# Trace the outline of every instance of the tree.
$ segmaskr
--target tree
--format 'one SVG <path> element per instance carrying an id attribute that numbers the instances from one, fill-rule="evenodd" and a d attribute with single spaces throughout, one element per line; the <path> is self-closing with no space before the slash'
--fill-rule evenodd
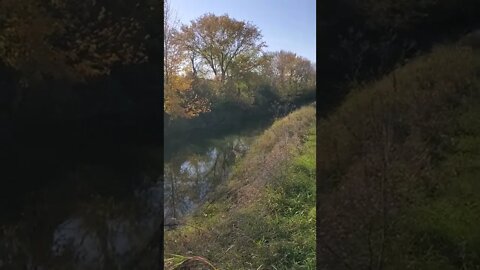
<path id="1" fill-rule="evenodd" d="M 279 52 L 270 53 L 269 66 L 265 72 L 272 78 L 272 83 L 278 91 L 279 96 L 285 99 L 290 99 L 301 94 L 301 92 L 315 89 L 315 69 L 311 62 L 307 59 L 297 55 L 293 52 L 281 51 Z"/>
<path id="2" fill-rule="evenodd" d="M 177 31 L 176 27 L 178 22 L 173 15 L 168 1 L 164 1 L 164 100 L 164 109 L 170 116 L 175 117 L 191 118 L 197 116 L 201 113 L 209 111 L 209 104 L 208 100 L 198 95 L 194 88 L 194 83 L 196 76 L 195 59 L 195 55 L 183 49 L 177 38 Z M 191 68 L 193 72 L 189 72 L 189 64 L 191 64 Z"/>
<path id="3" fill-rule="evenodd" d="M 19 1 L 7 0 L 0 3 L 0 7 L 2 18 L 0 41 L 0 57 L 3 62 L 21 72 L 26 82 L 35 82 L 41 80 L 46 76 L 81 81 L 93 76 L 109 74 L 113 66 L 117 64 L 126 65 L 147 62 L 145 43 L 150 37 L 147 24 L 154 15 L 156 4 L 145 1 L 133 1 L 129 0 L 121 1 L 118 6 L 111 4 L 107 1 L 91 1 L 63 0 L 46 2 L 38 0 L 27 0 Z"/>
<path id="4" fill-rule="evenodd" d="M 163 41 L 164 45 L 164 81 L 166 85 L 168 85 L 171 74 L 174 73 L 175 63 L 174 59 L 179 58 L 175 56 L 177 51 L 173 42 L 173 38 L 176 30 L 176 25 L 178 24 L 178 20 L 173 16 L 169 1 L 164 1 L 164 23 L 163 21 L 164 29 Z"/>
<path id="5" fill-rule="evenodd" d="M 0 62 L 15 73 L 15 84 L 12 97 L 9 102 L 11 115 L 38 115 L 35 117 L 66 116 L 65 108 L 82 108 L 80 112 L 74 112 L 81 114 L 93 107 L 90 100 L 87 106 L 71 106 L 71 102 L 83 101 L 83 95 L 74 90 L 91 82 L 105 79 L 113 72 L 117 74 L 126 69 L 137 70 L 142 68 L 153 70 L 159 61 L 157 54 L 161 32 L 158 25 L 159 9 L 159 2 L 150 0 L 120 0 L 113 3 L 108 0 L 58 0 L 54 1 L 32 0 L 0 0 Z M 42 114 L 31 113 L 36 110 L 41 110 Z M 154 72 L 143 72 L 148 76 Z"/>
<path id="6" fill-rule="evenodd" d="M 199 56 L 205 64 L 209 67 L 215 78 L 221 82 L 222 84 L 226 82 L 228 75 L 232 75 L 233 66 L 241 66 L 246 59 L 253 59 L 259 56 L 262 49 L 266 44 L 260 40 L 262 37 L 259 29 L 255 26 L 249 23 L 232 19 L 228 15 L 218 16 L 211 14 L 205 14 L 196 20 L 191 22 L 190 26 L 182 25 L 179 39 L 186 50 L 193 52 L 195 56 Z"/>

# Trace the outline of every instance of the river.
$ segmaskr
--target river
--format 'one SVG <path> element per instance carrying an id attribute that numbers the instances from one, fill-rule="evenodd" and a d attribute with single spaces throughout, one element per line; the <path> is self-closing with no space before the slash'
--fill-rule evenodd
<path id="1" fill-rule="evenodd" d="M 219 130 L 209 137 L 195 136 L 174 148 L 167 147 L 164 154 L 160 144 L 147 149 L 130 147 L 121 150 L 106 147 L 103 154 L 96 148 L 91 149 L 97 156 L 86 155 L 79 166 L 60 165 L 63 173 L 58 173 L 60 181 L 54 181 L 25 195 L 19 217 L 4 222 L 0 227 L 0 269 L 131 269 L 134 265 L 140 269 L 156 269 L 158 265 L 158 244 L 159 234 L 164 228 L 161 223 L 163 218 L 167 229 L 172 229 L 181 223 L 182 218 L 195 211 L 215 188 L 227 179 L 235 162 L 245 154 L 254 138 L 270 125 L 271 121 L 265 119 L 251 122 L 238 130 Z M 147 155 L 148 165 L 132 166 L 126 161 L 114 161 L 121 156 Z M 162 153 L 164 158 L 164 182 L 160 174 Z M 166 145 L 177 138 L 165 138 Z"/>
<path id="2" fill-rule="evenodd" d="M 164 217 L 166 227 L 172 227 L 178 225 L 179 220 L 193 211 L 205 201 L 209 193 L 228 178 L 231 172 L 232 165 L 245 154 L 254 138 L 264 129 L 263 125 L 258 127 L 251 127 L 242 131 L 231 134 L 218 138 L 213 138 L 201 143 L 191 144 L 172 155 L 165 155 L 170 157 L 165 163 L 164 172 L 165 185 L 164 183 Z"/>

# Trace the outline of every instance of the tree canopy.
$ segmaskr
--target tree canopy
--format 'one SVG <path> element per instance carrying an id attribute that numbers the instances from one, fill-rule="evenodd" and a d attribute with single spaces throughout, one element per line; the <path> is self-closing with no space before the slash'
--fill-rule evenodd
<path id="1" fill-rule="evenodd" d="M 79 1 L 75 0 L 53 1 L 46 2 L 37 0 L 27 0 L 23 1 L 5 0 L 0 3 L 2 19 L 0 35 L 0 57 L 4 63 L 18 70 L 24 75 L 26 80 L 37 80 L 45 76 L 65 77 L 69 79 L 82 80 L 90 77 L 108 74 L 114 65 L 126 65 L 144 62 L 148 60 L 146 44 L 151 36 L 148 25 L 155 16 L 156 4 L 152 1 L 135 1 L 125 0 L 115 4 L 108 1 Z"/>
<path id="2" fill-rule="evenodd" d="M 315 69 L 310 61 L 291 52 L 282 51 L 278 52 L 268 52 L 264 50 L 267 46 L 262 37 L 260 29 L 252 23 L 234 19 L 226 15 L 205 14 L 185 25 L 177 27 L 178 23 L 172 16 L 172 11 L 167 3 L 164 8 L 165 20 L 164 28 L 165 34 L 164 41 L 165 85 L 164 83 L 165 110 L 171 117 L 195 117 L 210 110 L 223 102 L 232 102 L 246 107 L 262 102 L 273 103 L 275 99 L 289 101 L 302 95 L 308 90 L 312 91 L 315 87 Z"/>

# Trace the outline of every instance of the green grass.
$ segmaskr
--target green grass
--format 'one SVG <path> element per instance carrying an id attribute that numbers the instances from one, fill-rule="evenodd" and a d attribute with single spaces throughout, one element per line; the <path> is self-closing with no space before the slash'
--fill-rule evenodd
<path id="1" fill-rule="evenodd" d="M 191 254 L 205 257 L 220 269 L 315 269 L 315 223 L 316 219 L 315 202 L 315 166 L 316 162 L 315 151 L 316 147 L 315 118 L 315 108 L 307 106 L 276 122 L 257 139 L 244 159 L 237 165 L 230 181 L 213 195 L 214 201 L 206 205 L 187 220 L 189 225 L 166 233 L 165 238 L 165 247 L 166 253 L 187 255 Z"/>

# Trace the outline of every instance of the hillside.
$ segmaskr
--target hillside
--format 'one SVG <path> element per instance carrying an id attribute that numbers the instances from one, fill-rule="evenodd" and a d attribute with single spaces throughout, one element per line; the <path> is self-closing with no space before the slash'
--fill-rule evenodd
<path id="1" fill-rule="evenodd" d="M 319 155 L 317 159 L 317 167 L 319 188 L 317 233 L 319 237 L 319 269 L 480 269 L 480 196 L 480 110 L 478 105 L 480 100 L 480 54 L 468 47 L 452 45 L 435 47 L 432 52 L 410 61 L 379 80 L 353 90 L 342 105 L 326 119 L 320 121 L 318 127 Z"/>

